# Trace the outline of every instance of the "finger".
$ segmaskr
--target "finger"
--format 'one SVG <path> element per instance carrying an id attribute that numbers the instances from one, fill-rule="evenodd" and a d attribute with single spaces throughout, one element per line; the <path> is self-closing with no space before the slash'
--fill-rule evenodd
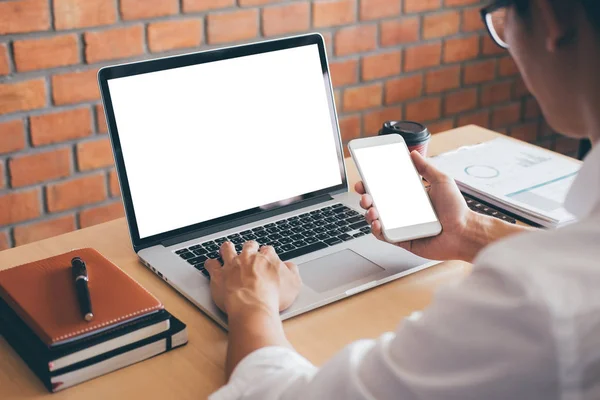
<path id="1" fill-rule="evenodd" d="M 221 256 L 222 257 L 224 261 L 224 265 L 232 263 L 233 259 L 237 256 L 237 251 L 236 253 L 235 246 L 230 242 L 224 242 L 221 246 L 220 250 Z"/>
<path id="2" fill-rule="evenodd" d="M 418 172 L 431 184 L 436 183 L 444 182 L 448 180 L 448 177 L 425 159 L 418 151 L 412 151 L 411 156 L 412 160 Z"/>
<path id="3" fill-rule="evenodd" d="M 355 184 L 355 191 L 361 195 L 366 193 L 366 191 L 365 189 L 362 181 L 360 181 Z"/>
<path id="4" fill-rule="evenodd" d="M 374 236 L 380 240 L 385 241 L 385 239 L 382 234 L 382 226 L 380 221 L 379 220 L 375 220 L 371 225 L 371 231 Z"/>
<path id="5" fill-rule="evenodd" d="M 365 215 L 366 221 L 370 224 L 372 224 L 374 221 L 379 219 L 379 215 L 377 209 L 375 208 L 370 208 Z"/>
<path id="6" fill-rule="evenodd" d="M 360 206 L 364 209 L 366 210 L 370 208 L 373 204 L 372 197 L 368 194 L 363 194 L 360 201 Z"/>
<path id="7" fill-rule="evenodd" d="M 212 281 L 215 278 L 219 275 L 220 276 L 221 271 L 222 267 L 221 263 L 218 260 L 214 259 L 210 259 L 205 262 L 205 269 L 208 271 Z"/>
<path id="8" fill-rule="evenodd" d="M 291 262 L 288 261 L 283 264 L 294 274 L 299 276 L 299 271 L 297 266 L 295 263 Z"/>
<path id="9" fill-rule="evenodd" d="M 253 240 L 251 240 L 244 243 L 241 254 L 248 256 L 255 253 L 259 250 L 259 243 Z"/>
<path id="10" fill-rule="evenodd" d="M 264 255 L 269 261 L 274 262 L 280 262 L 279 256 L 277 254 L 272 246 L 262 246 L 260 249 L 260 253 Z"/>

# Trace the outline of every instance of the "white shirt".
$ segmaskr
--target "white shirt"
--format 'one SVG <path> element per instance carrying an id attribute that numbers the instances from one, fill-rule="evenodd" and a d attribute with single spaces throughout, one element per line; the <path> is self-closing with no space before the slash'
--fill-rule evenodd
<path id="1" fill-rule="evenodd" d="M 404 320 L 394 333 L 386 333 L 377 340 L 363 340 L 349 345 L 319 369 L 291 349 L 272 347 L 260 349 L 244 358 L 235 369 L 228 384 L 211 396 L 210 400 L 341 399 L 448 400 L 600 400 L 600 145 L 588 157 L 567 197 L 566 208 L 578 217 L 579 222 L 557 230 L 520 234 L 486 248 L 475 261 L 474 272 L 460 284 L 439 291 L 432 305 L 416 320 Z"/>

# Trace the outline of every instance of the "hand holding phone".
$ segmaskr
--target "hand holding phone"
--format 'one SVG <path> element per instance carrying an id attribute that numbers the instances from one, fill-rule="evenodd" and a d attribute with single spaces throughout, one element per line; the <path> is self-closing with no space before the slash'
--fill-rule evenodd
<path id="1" fill-rule="evenodd" d="M 470 262 L 481 249 L 482 244 L 476 245 L 472 244 L 473 234 L 478 238 L 482 231 L 481 227 L 478 221 L 481 216 L 471 211 L 468 207 L 454 180 L 440 171 L 417 152 L 412 152 L 411 158 L 416 169 L 430 184 L 428 194 L 443 228 L 442 234 L 436 236 L 397 243 L 396 245 L 424 258 L 439 260 L 462 260 Z M 366 211 L 366 220 L 371 225 L 373 234 L 380 240 L 387 241 L 383 236 L 381 223 L 378 210 L 374 207 L 372 197 L 366 191 L 362 182 L 358 182 L 355 186 L 356 191 L 362 195 L 360 204 Z"/>
<path id="2" fill-rule="evenodd" d="M 377 208 L 384 238 L 388 241 L 394 243 L 435 236 L 443 230 L 420 178 L 413 164 L 407 147 L 402 137 L 398 135 L 386 135 L 353 140 L 349 144 L 349 148 L 362 179 L 365 189 L 372 197 L 374 206 Z"/>

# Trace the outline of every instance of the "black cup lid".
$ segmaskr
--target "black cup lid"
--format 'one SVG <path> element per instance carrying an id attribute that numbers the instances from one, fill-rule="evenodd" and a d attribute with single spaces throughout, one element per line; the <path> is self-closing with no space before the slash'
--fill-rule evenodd
<path id="1" fill-rule="evenodd" d="M 408 145 L 415 145 L 427 141 L 430 137 L 430 133 L 425 125 L 417 122 L 407 121 L 386 121 L 379 133 L 380 135 L 395 134 L 400 134 Z"/>

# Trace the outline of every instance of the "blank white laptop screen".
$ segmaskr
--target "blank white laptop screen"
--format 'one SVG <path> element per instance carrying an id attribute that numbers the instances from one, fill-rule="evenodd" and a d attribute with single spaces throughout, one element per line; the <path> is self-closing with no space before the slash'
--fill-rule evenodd
<path id="1" fill-rule="evenodd" d="M 108 84 L 140 237 L 143 238 L 342 184 L 333 129 L 317 44 L 109 80 Z"/>

